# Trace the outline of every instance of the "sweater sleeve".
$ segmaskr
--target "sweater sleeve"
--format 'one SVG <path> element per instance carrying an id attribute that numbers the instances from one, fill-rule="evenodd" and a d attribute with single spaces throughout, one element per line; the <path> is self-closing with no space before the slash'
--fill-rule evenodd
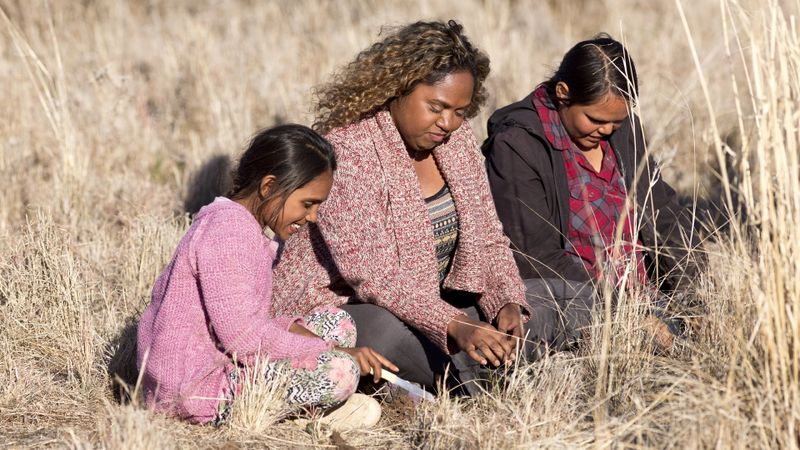
<path id="1" fill-rule="evenodd" d="M 319 353 L 331 349 L 331 344 L 321 339 L 303 336 L 287 331 L 293 320 L 284 317 L 274 318 L 270 308 L 272 258 L 257 224 L 237 216 L 243 213 L 227 210 L 209 217 L 203 231 L 193 245 L 196 271 L 209 327 L 226 353 L 247 364 L 251 363 L 256 356 L 267 357 L 271 360 L 290 359 L 295 367 L 314 368 Z"/>
<path id="2" fill-rule="evenodd" d="M 418 330 L 444 351 L 448 353 L 447 336 L 447 324 L 462 312 L 441 299 L 437 286 L 420 282 L 398 265 L 394 237 L 387 229 L 387 204 L 381 184 L 382 175 L 378 162 L 369 158 L 362 149 L 354 148 L 344 143 L 334 142 L 339 158 L 335 184 L 326 203 L 321 207 L 319 225 L 331 255 L 341 276 L 353 289 L 358 298 L 385 308 L 405 323 Z"/>
<path id="3" fill-rule="evenodd" d="M 536 155 L 547 155 L 543 144 L 520 128 L 509 128 L 494 137 L 486 153 L 486 163 L 489 182 L 499 218 L 506 234 L 510 239 L 516 262 L 522 278 L 556 278 L 579 281 L 588 281 L 586 271 L 567 255 L 562 246 L 562 237 L 557 224 L 558 217 L 554 217 L 552 212 L 558 209 L 550 205 L 555 199 L 549 199 L 540 172 L 542 168 Z"/>
<path id="4" fill-rule="evenodd" d="M 474 134 L 470 131 L 467 135 L 466 142 L 475 157 L 478 182 L 475 187 L 481 203 L 485 208 L 488 220 L 486 226 L 487 239 L 486 246 L 487 256 L 486 260 L 487 288 L 485 293 L 479 298 L 479 305 L 488 319 L 492 321 L 506 304 L 513 303 L 519 305 L 524 315 L 529 318 L 530 313 L 529 306 L 525 300 L 524 285 L 519 275 L 510 246 L 510 240 L 504 233 L 502 225 L 497 215 L 494 202 L 482 164 L 483 160 Z"/>

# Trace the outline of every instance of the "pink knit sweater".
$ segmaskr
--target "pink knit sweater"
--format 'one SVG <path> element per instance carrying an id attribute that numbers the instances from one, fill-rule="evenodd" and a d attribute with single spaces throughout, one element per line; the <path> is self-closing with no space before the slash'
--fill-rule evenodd
<path id="1" fill-rule="evenodd" d="M 276 310 L 284 314 L 301 314 L 317 306 L 344 304 L 351 295 L 386 308 L 406 323 L 418 330 L 447 352 L 447 325 L 460 311 L 441 299 L 434 239 L 431 223 L 419 184 L 403 141 L 388 111 L 382 111 L 373 117 L 334 131 L 327 136 L 336 150 L 338 165 L 329 199 L 320 208 L 318 226 L 297 233 L 288 240 L 275 274 L 274 299 Z M 480 293 L 479 305 L 488 318 L 493 319 L 506 303 L 517 303 L 527 310 L 522 283 L 490 193 L 483 159 L 470 126 L 465 122 L 446 142 L 436 147 L 433 154 L 451 192 L 459 217 L 459 238 L 450 271 L 444 281 L 444 288 Z"/>
<path id="2" fill-rule="evenodd" d="M 319 339 L 301 336 L 288 331 L 295 317 L 276 317 L 271 304 L 272 270 L 278 243 L 267 239 L 253 215 L 239 204 L 224 198 L 219 198 L 199 212 L 190 228 L 180 242 L 172 259 L 154 285 L 151 302 L 144 312 L 139 322 L 137 364 L 141 372 L 147 404 L 157 410 L 199 423 L 207 422 L 215 417 L 229 373 L 234 367 L 234 359 L 241 365 L 251 364 L 257 356 L 291 360 L 294 366 L 313 368 L 320 353 L 331 348 L 331 344 Z"/>

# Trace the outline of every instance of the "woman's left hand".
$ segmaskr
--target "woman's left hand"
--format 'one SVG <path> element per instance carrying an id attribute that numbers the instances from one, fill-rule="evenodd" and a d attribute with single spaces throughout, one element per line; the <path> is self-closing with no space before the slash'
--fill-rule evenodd
<path id="1" fill-rule="evenodd" d="M 508 303 L 500 309 L 496 318 L 496 322 L 498 331 L 508 334 L 516 338 L 521 339 L 523 335 L 523 328 L 521 311 L 519 305 L 512 303 Z"/>

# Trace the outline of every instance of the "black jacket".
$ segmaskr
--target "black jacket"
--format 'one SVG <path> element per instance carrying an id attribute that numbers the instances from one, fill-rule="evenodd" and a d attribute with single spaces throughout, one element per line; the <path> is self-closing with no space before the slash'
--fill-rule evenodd
<path id="1" fill-rule="evenodd" d="M 569 190 L 562 152 L 551 147 L 532 101 L 533 92 L 524 99 L 496 111 L 488 121 L 488 137 L 483 146 L 489 181 L 499 217 L 511 242 L 522 278 L 555 278 L 578 281 L 590 281 L 590 276 L 582 265 L 565 253 L 569 220 Z M 648 250 L 646 260 L 650 279 L 667 289 L 677 288 L 682 280 L 696 273 L 696 258 L 687 259 L 687 248 L 696 248 L 699 241 L 689 209 L 681 206 L 674 190 L 662 180 L 656 166 L 645 150 L 645 141 L 638 119 L 633 115 L 610 137 L 609 142 L 614 151 L 629 194 L 635 194 L 631 188 L 634 184 L 638 211 L 643 223 L 638 236 Z"/>

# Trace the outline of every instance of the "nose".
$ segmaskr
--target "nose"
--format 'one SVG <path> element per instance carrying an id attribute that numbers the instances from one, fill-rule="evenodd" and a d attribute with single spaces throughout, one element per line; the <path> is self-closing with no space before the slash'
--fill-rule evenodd
<path id="1" fill-rule="evenodd" d="M 308 222 L 315 223 L 317 222 L 319 205 L 313 205 L 308 211 L 304 219 Z"/>
<path id="2" fill-rule="evenodd" d="M 614 130 L 614 125 L 611 123 L 607 123 L 603 125 L 598 129 L 598 130 L 600 134 L 604 136 L 608 136 L 612 134 Z"/>
<path id="3" fill-rule="evenodd" d="M 460 126 L 460 118 L 454 113 L 450 111 L 443 111 L 436 122 L 436 125 L 441 129 L 447 133 L 452 132 Z"/>

